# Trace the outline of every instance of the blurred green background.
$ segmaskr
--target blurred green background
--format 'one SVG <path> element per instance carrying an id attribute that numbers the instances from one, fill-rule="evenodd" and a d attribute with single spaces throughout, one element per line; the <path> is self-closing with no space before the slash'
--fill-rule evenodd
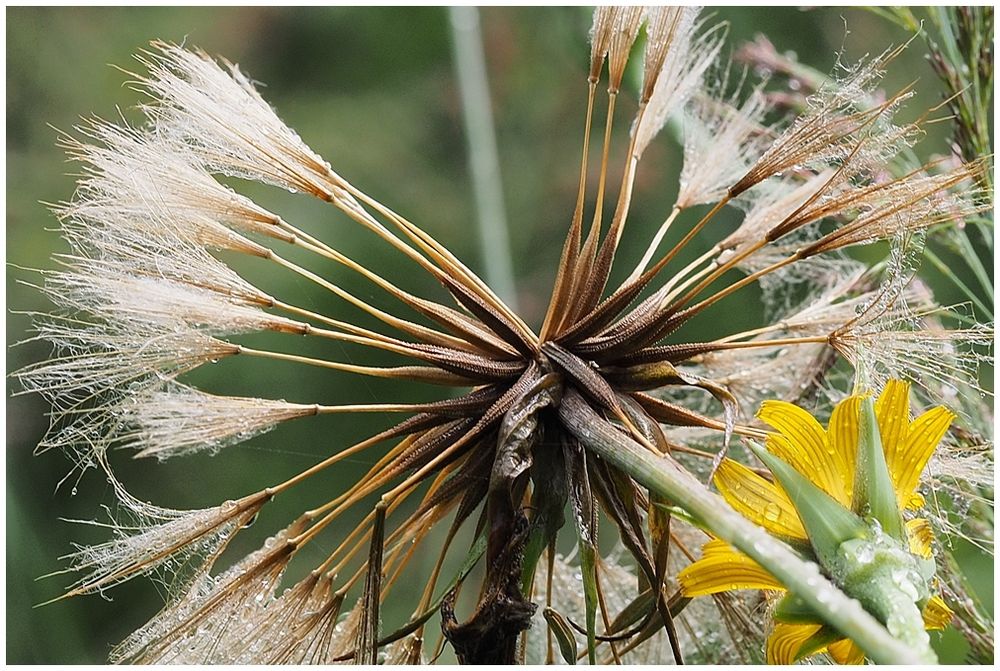
<path id="1" fill-rule="evenodd" d="M 126 77 L 108 64 L 131 68 L 131 55 L 155 38 L 193 44 L 238 63 L 264 86 L 262 93 L 311 146 L 357 186 L 421 225 L 475 268 L 481 268 L 474 228 L 475 216 L 446 9 L 115 8 L 111 9 L 11 8 L 7 10 L 7 345 L 29 337 L 30 312 L 48 308 L 27 268 L 54 268 L 51 255 L 65 249 L 44 204 L 71 197 L 74 170 L 54 145 L 57 129 L 68 130 L 83 116 L 115 117 L 119 106 L 131 119 L 138 96 L 122 84 Z M 586 89 L 588 10 L 563 8 L 519 9 L 489 8 L 481 14 L 520 307 L 530 324 L 539 323 L 574 202 Z M 102 478 L 90 472 L 76 491 L 55 488 L 69 466 L 62 454 L 31 455 L 46 427 L 45 404 L 36 396 L 12 396 L 16 384 L 7 380 L 7 661 L 13 663 L 101 663 L 113 645 L 155 613 L 162 601 L 154 584 L 139 579 L 108 594 L 31 607 L 59 595 L 70 576 L 35 579 L 62 567 L 58 559 L 76 543 L 101 541 L 100 531 L 61 519 L 103 519 L 100 505 L 113 503 Z M 159 463 L 116 457 L 120 475 L 139 498 L 173 508 L 202 507 L 261 488 L 384 426 L 378 417 L 339 417 L 291 424 L 220 454 Z M 906 39 L 896 27 L 858 9 L 725 9 L 714 12 L 730 23 L 730 48 L 764 31 L 780 51 L 793 51 L 802 62 L 828 73 L 842 47 L 850 60 Z M 191 379 L 211 390 L 325 403 L 431 399 L 435 390 L 386 384 L 290 366 L 234 361 L 200 370 Z M 440 287 L 408 269 L 393 277 L 395 257 L 382 259 L 384 247 L 327 207 L 274 189 L 247 187 L 248 194 L 357 259 L 367 260 L 413 291 L 440 298 Z M 639 173 L 630 226 L 637 244 L 647 239 L 672 205 L 680 159 L 679 147 L 666 136 L 648 151 Z M 348 462 L 303 490 L 269 505 L 259 533 L 269 533 L 358 476 L 375 458 L 371 457 Z M 357 315 L 291 275 L 261 274 L 258 265 L 236 263 L 276 296 L 296 296 L 302 306 L 357 321 Z M 919 79 L 915 111 L 939 101 L 940 87 L 916 43 L 888 73 L 887 90 Z M 7 350 L 7 372 L 48 356 L 48 346 L 32 341 Z M 981 596 L 992 603 L 991 558 L 974 556 L 970 561 Z M 319 269 L 378 305 L 393 306 L 335 266 Z M 961 661 L 963 642 L 952 632 L 944 635 L 943 660 Z M 921 155 L 944 151 L 943 129 L 920 146 Z M 307 343 L 296 349 L 333 357 L 354 355 Z M 739 322 L 760 319 L 750 300 Z M 317 560 L 336 543 L 333 536 L 314 552 Z M 624 246 L 621 256 L 635 260 L 639 249 Z M 341 529 L 352 529 L 359 515 L 344 517 Z M 618 125 L 620 141 L 628 127 L 625 118 Z M 943 289 L 942 303 L 959 300 Z"/>

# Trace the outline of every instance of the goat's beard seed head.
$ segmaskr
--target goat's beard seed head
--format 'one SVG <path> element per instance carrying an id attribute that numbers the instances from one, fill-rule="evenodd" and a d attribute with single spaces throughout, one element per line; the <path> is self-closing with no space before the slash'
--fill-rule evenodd
<path id="1" fill-rule="evenodd" d="M 543 327 L 537 333 L 429 233 L 352 186 L 282 121 L 237 66 L 196 51 L 158 42 L 137 58 L 148 73 L 134 76 L 148 124 L 137 128 L 95 120 L 61 142 L 84 169 L 75 198 L 56 207 L 70 248 L 44 288 L 60 312 L 39 321 L 39 336 L 60 350 L 56 357 L 17 373 L 26 390 L 42 392 L 53 405 L 52 430 L 41 446 L 66 448 L 78 469 L 104 468 L 121 502 L 113 540 L 69 555 L 70 569 L 83 574 L 69 594 L 99 591 L 139 575 L 156 575 L 167 585 L 168 604 L 162 612 L 114 650 L 114 661 L 262 663 L 358 661 L 427 659 L 426 618 L 440 609 L 445 636 L 462 662 L 505 662 L 553 655 L 536 604 L 544 601 L 576 622 L 587 619 L 579 584 L 602 584 L 608 622 L 633 601 L 635 584 L 663 584 L 669 598 L 680 559 L 699 544 L 699 532 L 676 521 L 670 532 L 645 487 L 585 449 L 557 412 L 564 395 L 581 397 L 610 423 L 653 452 L 681 455 L 698 474 L 710 473 L 733 435 L 760 436 L 748 411 L 766 398 L 838 400 L 833 372 L 839 354 L 875 381 L 910 371 L 933 392 L 967 378 L 975 360 L 959 353 L 943 364 L 940 352 L 962 341 L 979 348 L 986 330 L 946 331 L 917 322 L 934 309 L 898 262 L 880 279 L 838 250 L 875 239 L 900 238 L 984 208 L 983 193 L 967 186 L 982 165 L 885 177 L 917 132 L 893 121 L 909 92 L 865 108 L 892 52 L 859 66 L 812 97 L 802 117 L 769 127 L 761 88 L 734 95 L 708 75 L 722 50 L 725 31 L 698 18 L 698 8 L 599 8 L 591 35 L 590 106 L 606 60 L 615 97 L 643 19 L 648 22 L 642 90 L 614 216 L 603 224 L 599 211 L 588 230 L 583 215 L 592 184 L 583 170 L 578 202 Z M 175 511 L 137 502 L 111 473 L 111 447 L 161 459 L 234 445 L 289 421 L 328 412 L 403 412 L 388 428 L 254 494 L 204 510 Z M 267 384 L 242 397 L 207 393 L 177 379 L 209 362 L 252 357 L 355 375 L 427 382 L 458 388 L 437 402 L 327 406 L 318 399 L 266 400 Z M 388 278 L 399 276 L 350 257 L 224 184 L 227 176 L 258 181 L 325 200 L 442 284 L 454 300 L 450 306 L 416 297 Z M 679 201 L 632 275 L 613 291 L 607 286 L 627 220 L 633 180 L 643 152 L 671 117 L 686 118 Z M 374 466 L 346 491 L 312 509 L 227 570 L 217 571 L 219 556 L 270 500 L 347 458 L 385 444 Z M 772 306 L 766 325 L 736 334 L 720 319 L 712 336 L 684 336 L 689 321 L 754 281 L 761 283 Z M 416 547 L 436 554 L 427 590 L 413 599 L 414 622 L 393 635 L 380 628 L 379 605 L 406 577 Z M 267 272 L 296 274 L 381 324 L 372 330 L 327 316 L 268 289 Z M 379 494 L 380 504 L 304 578 L 280 592 L 289 563 L 316 558 L 314 538 Z M 595 553 L 601 511 L 614 522 L 624 544 L 614 561 L 572 562 L 553 553 L 560 526 L 576 526 L 581 554 Z M 233 339 L 256 331 L 333 340 L 328 357 L 241 345 Z M 720 597 L 715 604 L 734 650 L 763 635 L 747 604 Z M 322 275 L 332 261 L 412 310 L 400 317 Z M 716 206 L 670 250 L 658 248 L 674 218 L 705 203 Z M 473 615 L 461 621 L 454 602 L 476 562 L 486 567 Z M 399 365 L 367 365 L 335 358 L 344 343 L 400 357 Z M 669 629 L 622 659 L 648 660 L 651 648 L 676 654 L 684 643 Z M 710 220 L 727 204 L 745 211 L 743 222 L 729 235 L 714 231 Z M 697 234 L 716 236 L 709 251 L 684 268 L 675 258 Z M 457 538 L 474 528 L 468 567 L 452 576 Z M 259 282 L 224 260 L 243 256 L 257 263 Z M 436 525 L 448 528 L 437 549 L 428 540 Z M 524 649 L 516 642 L 534 621 Z"/>

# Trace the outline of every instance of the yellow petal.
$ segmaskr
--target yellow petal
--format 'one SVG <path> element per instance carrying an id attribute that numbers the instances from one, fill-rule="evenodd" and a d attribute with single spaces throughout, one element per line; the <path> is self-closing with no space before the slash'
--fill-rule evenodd
<path id="1" fill-rule="evenodd" d="M 704 544 L 702 547 L 702 558 L 723 555 L 727 555 L 738 551 L 723 540 L 717 539 L 712 539 Z"/>
<path id="2" fill-rule="evenodd" d="M 759 418 L 776 429 L 780 435 L 770 435 L 767 440 L 768 449 L 843 504 L 847 504 L 844 482 L 846 474 L 841 471 L 839 460 L 835 459 L 834 449 L 828 442 L 826 432 L 816 419 L 805 410 L 787 402 L 770 400 L 764 402 L 757 414 Z"/>
<path id="3" fill-rule="evenodd" d="M 876 402 L 875 410 L 878 421 L 881 439 L 886 456 L 887 461 L 890 465 L 890 472 L 894 452 L 900 448 L 905 440 L 909 423 L 909 394 L 910 386 L 908 382 L 893 379 L 888 381 L 884 389 Z"/>
<path id="4" fill-rule="evenodd" d="M 949 625 L 953 617 L 953 611 L 948 607 L 940 596 L 934 596 L 929 599 L 922 612 L 925 628 L 929 630 L 943 629 Z"/>
<path id="5" fill-rule="evenodd" d="M 908 521 L 906 524 L 906 530 L 909 543 L 909 549 L 911 553 L 927 559 L 931 558 L 932 552 L 933 533 L 930 524 L 926 519 L 917 518 Z"/>
<path id="6" fill-rule="evenodd" d="M 921 473 L 956 415 L 945 407 L 936 407 L 924 413 L 911 423 L 902 446 L 886 453 L 888 466 L 896 488 L 898 501 L 901 506 L 908 507 L 915 502 L 910 500 L 918 483 Z"/>
<path id="7" fill-rule="evenodd" d="M 720 493 L 731 506 L 743 516 L 774 534 L 799 539 L 806 539 L 807 535 L 795 509 L 785 492 L 777 485 L 768 481 L 748 468 L 737 462 L 727 459 L 721 463 L 715 475 L 714 482 Z"/>
<path id="8" fill-rule="evenodd" d="M 856 665 L 863 664 L 865 659 L 863 651 L 850 639 L 843 639 L 828 645 L 827 650 L 831 657 L 839 664 L 846 665 L 844 664 Z"/>
<path id="9" fill-rule="evenodd" d="M 766 658 L 768 664 L 788 665 L 793 663 L 802 644 L 822 627 L 818 624 L 798 624 L 776 623 L 771 634 L 768 638 L 766 644 Z"/>
<path id="10" fill-rule="evenodd" d="M 700 596 L 733 590 L 750 589 L 783 590 L 783 586 L 770 574 L 749 557 L 737 551 L 722 541 L 714 540 L 704 545 L 702 558 L 687 567 L 677 575 L 683 595 L 691 597 Z"/>
<path id="11" fill-rule="evenodd" d="M 838 461 L 838 467 L 844 475 L 844 486 L 846 498 L 845 505 L 850 507 L 852 499 L 856 458 L 857 454 L 859 434 L 859 421 L 861 396 L 850 396 L 836 405 L 830 417 L 827 437 L 829 444 L 833 449 L 834 456 Z"/>

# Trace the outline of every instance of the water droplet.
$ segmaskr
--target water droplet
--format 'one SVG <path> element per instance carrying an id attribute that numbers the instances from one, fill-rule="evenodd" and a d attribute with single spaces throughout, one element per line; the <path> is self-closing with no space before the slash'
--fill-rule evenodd
<path id="1" fill-rule="evenodd" d="M 768 504 L 764 507 L 763 514 L 765 519 L 771 522 L 777 522 L 781 516 L 781 509 L 779 505 L 773 502 Z"/>
<path id="2" fill-rule="evenodd" d="M 918 590 L 914 578 L 920 579 L 913 572 L 905 568 L 898 568 L 891 571 L 891 578 L 897 587 L 909 598 L 915 601 L 919 598 Z"/>

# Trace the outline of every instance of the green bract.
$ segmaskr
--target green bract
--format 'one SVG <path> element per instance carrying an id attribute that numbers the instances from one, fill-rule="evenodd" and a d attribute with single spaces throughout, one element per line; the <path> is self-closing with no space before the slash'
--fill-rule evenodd
<path id="1" fill-rule="evenodd" d="M 810 543 L 821 564 L 828 568 L 838 562 L 838 550 L 845 541 L 864 537 L 867 533 L 867 528 L 862 520 L 793 468 L 752 441 L 748 441 L 754 454 L 763 461 L 787 493 L 800 517 L 808 535 Z"/>
<path id="2" fill-rule="evenodd" d="M 895 490 L 886 460 L 874 407 L 874 400 L 869 396 L 862 399 L 859 421 L 859 434 L 852 507 L 855 513 L 864 516 L 870 516 L 879 522 L 887 534 L 900 541 L 905 538 Z"/>

